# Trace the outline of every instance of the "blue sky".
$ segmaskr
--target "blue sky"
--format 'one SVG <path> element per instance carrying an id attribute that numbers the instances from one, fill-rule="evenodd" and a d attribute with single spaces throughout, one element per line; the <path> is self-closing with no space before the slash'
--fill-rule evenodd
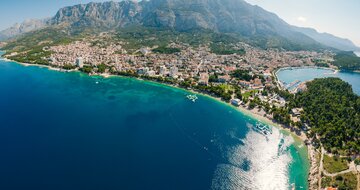
<path id="1" fill-rule="evenodd" d="M 287 22 L 294 25 L 301 26 L 306 26 L 314 28 L 321 32 L 327 32 L 342 37 L 350 39 L 355 43 L 360 46 L 360 0 L 245 0 L 250 3 L 258 5 L 269 11 L 274 12 Z M 32 18 L 44 18 L 53 16 L 59 8 L 66 6 L 83 3 L 87 3 L 92 1 L 101 2 L 107 0 L 1 0 L 0 5 L 0 30 L 7 28 L 17 22 Z"/>
<path id="2" fill-rule="evenodd" d="M 303 26 L 315 28 L 320 32 L 325 32 L 333 34 L 337 36 L 347 38 L 351 40 L 359 46 L 360 46 L 360 0 L 245 0 L 250 3 L 258 5 L 263 8 L 276 14 L 290 24 L 298 26 Z"/>

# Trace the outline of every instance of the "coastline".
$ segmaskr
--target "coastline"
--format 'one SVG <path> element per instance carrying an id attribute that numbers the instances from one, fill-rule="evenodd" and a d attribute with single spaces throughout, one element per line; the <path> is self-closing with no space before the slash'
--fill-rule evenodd
<path id="1" fill-rule="evenodd" d="M 255 110 L 257 109 L 250 110 L 242 106 L 237 107 L 233 106 L 230 102 L 224 102 L 221 98 L 212 96 L 212 95 L 199 91 L 192 89 L 186 89 L 176 85 L 158 82 L 157 81 L 147 80 L 139 78 L 127 76 L 109 74 L 105 73 L 106 74 L 101 74 L 89 75 L 92 76 L 97 76 L 106 78 L 113 77 L 117 77 L 133 79 L 141 81 L 158 85 L 161 85 L 165 87 L 174 88 L 181 90 L 187 93 L 192 93 L 209 98 L 218 102 L 226 106 L 230 106 L 233 109 L 249 117 L 265 124 L 273 126 L 277 128 L 286 135 L 290 135 L 294 139 L 293 143 L 296 149 L 300 150 L 302 147 L 306 153 L 306 158 L 309 165 L 308 170 L 307 168 L 308 177 L 310 177 L 310 169 L 312 166 L 310 151 L 309 145 L 306 145 L 307 137 L 303 132 L 300 136 L 294 131 L 290 131 L 292 130 L 283 125 L 279 124 L 264 116 Z M 43 65 L 23 63 L 18 62 L 1 57 L 3 61 L 16 63 L 23 66 L 33 66 L 37 67 L 46 68 L 50 70 L 64 72 L 79 72 L 88 75 L 88 74 L 81 72 L 76 69 L 72 70 L 66 70 L 58 68 L 53 67 L 49 65 Z M 278 76 L 274 75 L 276 78 Z M 303 153 L 302 156 L 305 156 Z"/>

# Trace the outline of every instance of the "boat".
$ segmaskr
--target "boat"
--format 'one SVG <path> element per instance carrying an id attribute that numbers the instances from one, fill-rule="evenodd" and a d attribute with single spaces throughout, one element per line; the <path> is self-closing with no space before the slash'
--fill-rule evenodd
<path id="1" fill-rule="evenodd" d="M 267 136 L 273 133 L 272 132 L 272 131 L 270 126 L 264 124 L 258 123 L 252 128 L 259 133 L 264 135 Z"/>
<path id="2" fill-rule="evenodd" d="M 195 95 L 187 95 L 186 97 L 193 102 L 197 102 L 195 101 L 199 98 Z"/>

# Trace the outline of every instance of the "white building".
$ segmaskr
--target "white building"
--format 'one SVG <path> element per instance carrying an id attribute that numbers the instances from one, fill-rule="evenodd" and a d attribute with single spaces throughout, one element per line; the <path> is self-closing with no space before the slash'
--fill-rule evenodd
<path id="1" fill-rule="evenodd" d="M 175 66 L 174 66 L 170 68 L 170 76 L 174 78 L 176 78 L 178 74 L 178 68 Z"/>
<path id="2" fill-rule="evenodd" d="M 232 105 L 236 106 L 240 106 L 242 102 L 240 99 L 232 99 L 231 102 Z"/>
<path id="3" fill-rule="evenodd" d="M 167 68 L 164 66 L 160 66 L 159 74 L 162 76 L 166 75 L 167 73 Z"/>
<path id="4" fill-rule="evenodd" d="M 151 51 L 148 47 L 144 47 L 139 50 L 143 55 L 146 55 L 150 53 Z"/>
<path id="5" fill-rule="evenodd" d="M 152 77 L 156 75 L 156 72 L 152 70 L 148 71 L 147 70 L 146 75 Z"/>
<path id="6" fill-rule="evenodd" d="M 82 57 L 78 57 L 76 60 L 76 66 L 79 66 L 77 67 L 82 68 L 84 64 L 84 61 Z"/>

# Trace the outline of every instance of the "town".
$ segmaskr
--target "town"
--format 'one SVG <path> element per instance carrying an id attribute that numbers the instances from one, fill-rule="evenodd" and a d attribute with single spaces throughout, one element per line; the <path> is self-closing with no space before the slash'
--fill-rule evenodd
<path id="1" fill-rule="evenodd" d="M 214 53 L 207 44 L 196 47 L 183 43 L 170 43 L 159 52 L 159 46 L 148 47 L 144 46 L 131 52 L 125 48 L 126 42 L 111 42 L 105 34 L 100 41 L 98 37 L 91 37 L 69 43 L 52 46 L 44 46 L 41 51 L 32 52 L 30 57 L 28 52 L 11 52 L 3 57 L 22 62 L 27 58 L 27 63 L 34 64 L 41 63 L 63 71 L 78 70 L 93 75 L 101 75 L 105 77 L 112 75 L 120 75 L 141 78 L 184 88 L 212 96 L 220 99 L 246 112 L 266 119 L 271 122 L 275 122 L 284 128 L 296 134 L 308 145 L 309 157 L 311 164 L 309 179 L 309 183 L 312 188 L 317 187 L 331 175 L 330 173 L 324 177 L 318 174 L 332 169 L 319 168 L 319 163 L 335 162 L 332 157 L 327 156 L 322 148 L 319 153 L 319 145 L 309 138 L 310 125 L 303 121 L 304 110 L 300 107 L 288 107 L 294 94 L 306 90 L 306 84 L 298 81 L 288 84 L 278 80 L 276 74 L 279 69 L 305 66 L 317 67 L 319 62 L 335 70 L 332 64 L 334 53 L 327 51 L 318 52 L 312 51 L 290 51 L 275 49 L 262 49 L 240 42 L 234 45 L 235 49 L 244 50 L 243 54 L 230 54 L 222 55 Z M 343 168 L 351 167 L 347 171 L 355 171 L 354 162 L 342 162 Z M 196 96 L 188 95 L 189 100 L 196 102 Z M 320 155 L 325 156 L 329 161 L 323 161 L 319 159 Z"/>

